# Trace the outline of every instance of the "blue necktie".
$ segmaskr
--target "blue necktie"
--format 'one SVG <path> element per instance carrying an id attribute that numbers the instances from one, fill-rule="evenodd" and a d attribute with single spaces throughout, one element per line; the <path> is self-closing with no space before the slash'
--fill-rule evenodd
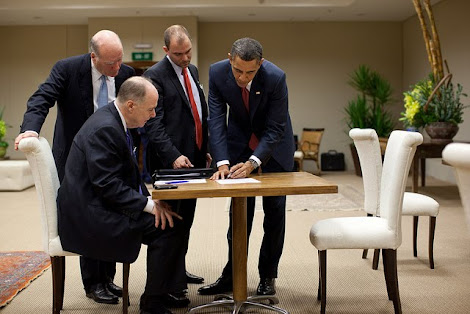
<path id="1" fill-rule="evenodd" d="M 101 83 L 99 91 L 97 100 L 98 106 L 98 108 L 100 108 L 108 104 L 108 90 L 106 80 L 106 76 L 104 75 L 102 75 L 100 79 L 101 79 Z"/>
<path id="2" fill-rule="evenodd" d="M 129 130 L 126 131 L 126 136 L 128 147 L 132 156 L 135 158 L 136 158 L 134 151 L 132 138 L 129 132 Z M 139 193 L 143 195 L 142 188 L 139 183 Z"/>

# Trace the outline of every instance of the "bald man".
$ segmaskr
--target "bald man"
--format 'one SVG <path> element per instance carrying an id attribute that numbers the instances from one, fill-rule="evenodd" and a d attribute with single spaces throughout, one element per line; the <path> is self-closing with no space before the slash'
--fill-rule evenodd
<path id="1" fill-rule="evenodd" d="M 123 48 L 119 36 L 114 32 L 107 30 L 101 30 L 94 35 L 90 42 L 90 53 L 59 60 L 53 67 L 48 78 L 29 99 L 27 103 L 27 109 L 20 129 L 20 133 L 15 140 L 15 150 L 22 138 L 33 136 L 37 138 L 49 111 L 56 103 L 58 108 L 52 148 L 60 182 L 63 178 L 66 160 L 74 137 L 85 122 L 99 107 L 98 97 L 100 90 L 104 90 L 103 97 L 106 103 L 114 100 L 121 85 L 128 78 L 135 75 L 133 68 L 122 64 Z M 122 289 L 113 283 L 115 272 L 115 263 L 103 262 L 82 257 L 80 261 L 83 284 L 87 296 L 100 303 L 114 304 L 118 302 L 118 297 L 122 295 Z"/>
<path id="2" fill-rule="evenodd" d="M 142 127 L 150 118 L 155 116 L 158 94 L 152 83 L 143 77 L 132 77 L 124 82 L 115 101 L 98 110 L 82 127 L 73 141 L 65 169 L 65 175 L 58 193 L 57 203 L 58 207 L 59 233 L 64 249 L 97 259 L 131 263 L 136 260 L 142 244 L 147 245 L 147 275 L 144 292 L 141 297 L 140 306 L 140 314 L 172 314 L 163 304 L 163 296 L 170 291 L 181 290 L 187 285 L 184 271 L 183 224 L 179 215 L 175 214 L 165 202 L 152 200 L 146 187 L 141 178 L 128 129 Z"/>

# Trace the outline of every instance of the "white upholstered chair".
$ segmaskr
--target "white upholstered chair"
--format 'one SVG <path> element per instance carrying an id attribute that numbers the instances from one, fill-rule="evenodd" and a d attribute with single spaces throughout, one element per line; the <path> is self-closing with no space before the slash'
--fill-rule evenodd
<path id="1" fill-rule="evenodd" d="M 19 144 L 19 150 L 25 154 L 30 165 L 39 201 L 39 207 L 41 214 L 41 218 L 43 246 L 43 250 L 50 255 L 52 267 L 53 293 L 53 314 L 59 314 L 63 307 L 65 272 L 65 256 L 71 256 L 78 255 L 63 250 L 58 232 L 58 228 L 57 207 L 56 203 L 57 193 L 60 185 L 57 171 L 50 146 L 45 138 L 30 137 L 22 139 Z M 129 264 L 123 264 L 123 300 L 128 300 L 128 290 Z M 123 302 L 123 313 L 127 314 L 128 310 L 128 302 Z"/>
<path id="2" fill-rule="evenodd" d="M 379 188 L 382 172 L 382 161 L 380 144 L 375 130 L 371 129 L 360 129 L 356 128 L 350 130 L 349 136 L 353 139 L 358 153 L 361 165 L 364 188 L 364 209 L 368 216 L 380 216 L 379 207 L 380 192 Z M 430 269 L 434 269 L 433 247 L 434 241 L 436 218 L 439 212 L 439 204 L 431 197 L 417 193 L 405 192 L 403 202 L 402 216 L 413 216 L 413 254 L 417 258 L 417 232 L 419 216 L 429 216 L 429 235 L 428 252 Z M 377 249 L 374 254 L 372 269 L 378 269 L 379 252 Z M 367 249 L 363 253 L 363 258 L 367 258 Z"/>
<path id="3" fill-rule="evenodd" d="M 401 307 L 398 286 L 396 249 L 400 246 L 402 241 L 401 232 L 401 212 L 405 187 L 409 170 L 417 145 L 422 143 L 422 135 L 416 132 L 393 131 L 388 141 L 382 173 L 380 188 L 381 192 L 379 206 L 381 216 L 367 217 L 347 217 L 324 219 L 313 225 L 310 231 L 310 241 L 318 249 L 319 269 L 319 279 L 318 298 L 321 302 L 321 313 L 325 313 L 326 305 L 326 263 L 327 249 L 382 249 L 385 279 L 389 300 L 393 301 L 395 313 L 401 313 Z"/>
<path id="4" fill-rule="evenodd" d="M 454 167 L 456 180 L 458 186 L 463 207 L 466 215 L 467 223 L 470 229 L 470 144 L 460 143 L 452 143 L 447 145 L 443 151 L 442 156 L 444 162 Z"/>

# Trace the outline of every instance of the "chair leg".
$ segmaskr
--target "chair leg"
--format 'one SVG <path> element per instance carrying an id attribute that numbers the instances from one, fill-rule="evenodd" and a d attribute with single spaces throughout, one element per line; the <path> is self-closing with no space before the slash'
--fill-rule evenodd
<path id="1" fill-rule="evenodd" d="M 317 158 L 316 163 L 318 172 L 318 176 L 321 176 L 321 170 L 319 161 Z"/>
<path id="2" fill-rule="evenodd" d="M 303 158 L 299 160 L 299 170 L 300 172 L 303 171 Z"/>
<path id="3" fill-rule="evenodd" d="M 389 300 L 392 300 L 392 297 L 390 283 L 389 269 L 390 265 L 389 266 L 388 261 L 385 257 L 385 253 L 386 254 L 385 250 L 382 250 L 383 260 L 384 276 L 386 285 L 387 293 Z"/>
<path id="4" fill-rule="evenodd" d="M 395 312 L 397 314 L 401 314 L 402 312 L 400 299 L 399 292 L 398 282 L 397 267 L 397 257 L 396 250 L 390 249 L 383 249 L 384 268 L 387 267 L 386 274 L 386 279 L 387 277 L 389 282 L 388 286 L 391 294 Z"/>
<path id="5" fill-rule="evenodd" d="M 368 249 L 364 249 L 363 251 L 362 258 L 365 259 L 367 258 L 368 253 Z M 369 213 L 367 213 L 367 217 L 372 217 L 373 215 Z"/>
<path id="6" fill-rule="evenodd" d="M 372 267 L 373 270 L 377 270 L 378 268 L 380 253 L 380 249 L 375 249 L 374 252 Z"/>
<path id="7" fill-rule="evenodd" d="M 419 216 L 413 216 L 413 253 L 414 257 L 417 257 L 417 240 L 418 226 L 418 222 Z"/>
<path id="8" fill-rule="evenodd" d="M 123 293 L 122 297 L 123 307 L 123 314 L 128 314 L 129 296 L 129 291 L 128 286 L 129 280 L 130 264 L 128 263 L 123 263 Z"/>
<path id="9" fill-rule="evenodd" d="M 52 314 L 59 314 L 63 307 L 64 291 L 65 269 L 65 256 L 51 256 L 52 272 L 53 296 L 53 307 Z"/>
<path id="10" fill-rule="evenodd" d="M 325 314 L 326 308 L 326 273 L 327 275 L 326 266 L 326 262 L 327 252 L 328 251 L 324 250 L 318 252 L 319 264 L 319 274 L 320 278 L 319 289 L 319 296 L 321 300 L 321 314 Z"/>
<path id="11" fill-rule="evenodd" d="M 433 249 L 434 237 L 435 233 L 436 219 L 436 217 L 430 217 L 429 226 L 429 246 L 428 248 L 430 268 L 433 269 L 434 269 Z"/>

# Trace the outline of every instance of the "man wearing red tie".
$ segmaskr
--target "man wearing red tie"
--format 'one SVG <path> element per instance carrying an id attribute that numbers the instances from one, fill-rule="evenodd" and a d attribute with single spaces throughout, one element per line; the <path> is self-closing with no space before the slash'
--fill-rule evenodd
<path id="1" fill-rule="evenodd" d="M 211 65 L 209 72 L 209 106 L 210 116 L 208 120 L 210 135 L 211 151 L 219 169 L 211 179 L 244 178 L 259 167 L 265 172 L 284 172 L 293 170 L 294 138 L 288 108 L 288 93 L 285 73 L 275 65 L 262 57 L 262 45 L 252 38 L 241 38 L 233 44 L 228 60 L 224 60 Z M 282 253 L 285 229 L 285 195 L 276 197 L 263 197 L 263 209 L 265 214 L 263 226 L 264 234 L 258 264 L 260 280 L 257 290 L 257 295 L 275 295 L 275 280 L 278 274 L 278 264 Z M 198 292 L 203 295 L 224 293 L 232 290 L 232 236 L 231 223 L 227 235 L 229 247 L 228 261 L 219 279 L 213 284 L 199 288 Z M 247 231 L 249 236 L 253 221 L 255 198 L 250 196 L 247 200 Z M 229 113 L 227 124 L 227 110 Z"/>
<path id="2" fill-rule="evenodd" d="M 152 173 L 157 169 L 173 169 L 194 167 L 203 168 L 212 162 L 207 150 L 208 142 L 207 119 L 208 111 L 203 91 L 199 82 L 198 70 L 195 66 L 190 64 L 192 53 L 192 44 L 188 31 L 182 25 L 172 25 L 164 31 L 164 44 L 163 49 L 166 55 L 162 60 L 147 70 L 143 75 L 151 79 L 158 91 L 160 96 L 158 105 L 156 109 L 156 117 L 148 121 L 146 125 L 146 131 L 149 137 L 147 156 L 148 170 Z M 190 229 L 193 221 L 196 204 L 196 199 L 169 201 L 172 209 L 183 217 L 183 222 L 186 228 L 185 249 L 187 251 Z M 190 303 L 185 291 L 175 291 L 167 295 L 166 302 L 167 307 L 183 307 Z M 202 283 L 204 279 L 186 272 L 187 283 Z"/>

